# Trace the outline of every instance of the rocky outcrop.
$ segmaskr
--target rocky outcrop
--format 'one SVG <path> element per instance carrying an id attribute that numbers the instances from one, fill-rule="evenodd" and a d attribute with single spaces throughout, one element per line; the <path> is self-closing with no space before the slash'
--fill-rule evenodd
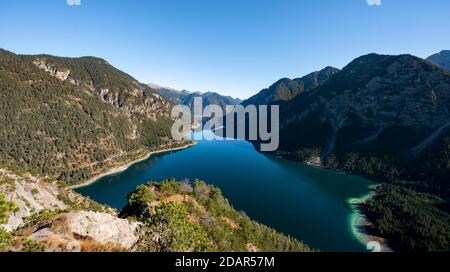
<path id="1" fill-rule="evenodd" d="M 114 68 L 105 61 L 100 59 L 92 58 L 59 58 L 51 56 L 43 55 L 41 56 L 36 56 L 33 62 L 34 65 L 62 81 L 67 81 L 71 84 L 84 87 L 92 95 L 98 96 L 104 102 L 110 104 L 127 112 L 129 116 L 136 114 L 142 115 L 155 120 L 160 116 L 169 117 L 169 111 L 172 105 L 148 86 L 140 83 L 128 75 Z M 117 81 L 118 84 L 113 84 L 112 81 Z"/>
<path id="2" fill-rule="evenodd" d="M 19 237 L 25 237 L 30 240 L 38 241 L 46 246 L 46 251 L 61 252 L 72 252 L 111 251 L 133 251 L 141 237 L 142 223 L 132 223 L 125 219 L 121 219 L 117 217 L 107 213 L 83 211 L 76 211 L 72 212 L 58 214 L 52 219 L 46 222 L 40 222 L 38 225 L 30 226 L 19 231 Z"/>
<path id="3" fill-rule="evenodd" d="M 131 223 L 125 219 L 121 219 L 106 213 L 99 213 L 93 212 L 81 211 L 79 212 L 74 212 L 66 214 L 67 224 L 70 231 L 75 235 L 83 237 L 89 237 L 98 242 L 105 244 L 109 243 L 116 244 L 124 248 L 130 249 L 135 246 L 139 239 L 139 229 L 142 224 L 137 222 Z"/>
<path id="4" fill-rule="evenodd" d="M 103 206 L 72 191 L 61 186 L 56 182 L 47 181 L 45 178 L 34 176 L 28 173 L 17 174 L 5 169 L 0 169 L 0 193 L 4 195 L 8 201 L 13 202 L 18 209 L 14 212 L 9 214 L 9 218 L 7 223 L 0 226 L 6 230 L 11 231 L 15 230 L 23 225 L 26 218 L 39 213 L 44 210 L 49 211 L 55 211 L 70 210 L 74 208 L 89 210 L 96 210 L 114 214 L 115 210 Z"/>
<path id="5" fill-rule="evenodd" d="M 7 223 L 0 226 L 7 231 L 14 233 L 18 242 L 10 250 L 15 251 L 21 251 L 25 240 L 34 240 L 44 244 L 47 251 L 126 251 L 133 250 L 141 238 L 141 223 L 131 222 L 125 219 L 120 219 L 112 209 L 95 204 L 95 212 L 90 206 L 93 202 L 74 192 L 64 188 L 55 183 L 49 182 L 41 178 L 26 173 L 17 174 L 5 169 L 0 169 L 0 193 L 5 196 L 8 201 L 13 202 L 17 209 L 9 213 L 9 218 Z"/>
<path id="6" fill-rule="evenodd" d="M 45 58 L 38 58 L 33 61 L 33 62 L 38 68 L 42 69 L 47 72 L 51 75 L 59 79 L 60 80 L 64 81 L 68 79 L 71 73 L 72 72 L 68 69 L 61 69 L 55 66 L 48 63 L 47 62 Z M 71 79 L 71 84 L 76 84 L 76 80 Z"/>
<path id="7" fill-rule="evenodd" d="M 64 209 L 68 206 L 58 199 L 60 192 L 58 185 L 41 181 L 37 178 L 30 175 L 20 176 L 4 169 L 0 169 L 0 177 L 3 181 L 0 185 L 0 193 L 3 193 L 9 201 L 13 201 L 18 206 L 18 211 L 11 214 L 7 223 L 0 226 L 8 231 L 12 231 L 22 224 L 24 218 L 45 209 L 55 210 L 56 209 Z"/>

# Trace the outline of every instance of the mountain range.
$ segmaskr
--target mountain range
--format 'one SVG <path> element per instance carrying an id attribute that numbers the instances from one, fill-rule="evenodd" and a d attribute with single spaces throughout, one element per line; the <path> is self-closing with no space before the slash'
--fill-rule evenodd
<path id="1" fill-rule="evenodd" d="M 268 88 L 261 91 L 255 95 L 244 101 L 241 103 L 245 106 L 251 104 L 257 105 L 272 104 L 276 102 L 280 102 L 287 101 L 291 100 L 301 93 L 310 91 L 321 85 L 331 77 L 339 71 L 339 69 L 332 67 L 327 67 L 319 71 L 311 73 L 301 78 L 293 79 L 293 80 L 286 78 L 281 79 L 272 85 Z"/>
<path id="2" fill-rule="evenodd" d="M 260 105 L 275 104 L 280 105 L 281 115 L 280 120 L 281 150 L 292 151 L 305 147 L 319 148 L 322 159 L 331 154 L 340 155 L 353 151 L 373 155 L 389 155 L 401 161 L 417 156 L 445 135 L 450 123 L 449 109 L 450 103 L 448 91 L 450 87 L 449 72 L 434 65 L 428 61 L 409 55 L 390 56 L 386 55 L 369 54 L 356 59 L 340 70 L 330 67 L 294 80 L 282 79 L 243 102 L 244 105 L 253 104 Z"/>
<path id="3" fill-rule="evenodd" d="M 450 72 L 445 69 L 447 50 L 425 60 L 411 55 L 385 55 L 371 54 L 359 57 L 340 70 L 330 67 L 296 79 L 282 79 L 243 102 L 211 92 L 201 94 L 141 83 L 129 75 L 113 67 L 105 60 L 93 57 L 67 58 L 44 55 L 26 56 L 0 50 L 0 126 L 0 168 L 23 171 L 71 185 L 90 179 L 101 173 L 146 156 L 150 151 L 170 148 L 185 144 L 173 142 L 170 137 L 170 130 L 173 120 L 169 117 L 172 106 L 180 103 L 192 107 L 193 97 L 201 97 L 205 105 L 216 104 L 222 107 L 231 104 L 255 105 L 275 104 L 280 106 L 280 148 L 275 154 L 319 166 L 364 176 L 383 183 L 375 191 L 376 195 L 359 207 L 371 222 L 370 230 L 378 236 L 386 237 L 396 250 L 446 251 L 450 246 L 450 237 L 448 231 L 450 224 L 450 182 Z M 135 199 L 131 198 L 129 205 L 136 204 Z"/>
<path id="4" fill-rule="evenodd" d="M 164 97 L 175 104 L 179 104 L 184 96 L 190 95 L 192 93 L 185 90 L 180 91 L 176 89 L 168 87 L 161 86 L 157 84 L 151 83 L 146 84 L 162 96 Z"/>
<path id="5" fill-rule="evenodd" d="M 72 184 L 88 179 L 105 170 L 128 161 L 144 156 L 148 151 L 175 144 L 169 139 L 172 121 L 169 117 L 172 104 L 146 85 L 140 83 L 129 75 L 118 70 L 102 59 L 92 57 L 66 58 L 43 55 L 27 56 L 14 54 L 5 50 L 0 50 L 0 106 L 2 113 L 0 117 L 1 130 L 0 135 L 0 163 L 11 164 L 59 179 Z"/>
<path id="6" fill-rule="evenodd" d="M 283 79 L 243 103 L 276 104 L 280 106 L 280 147 L 276 153 L 288 158 L 319 166 L 361 175 L 384 183 L 376 189 L 376 195 L 360 207 L 371 221 L 371 230 L 376 235 L 389 238 L 390 245 L 396 249 L 433 251 L 448 250 L 450 241 L 448 230 L 450 223 L 450 183 L 450 72 L 443 68 L 444 62 L 435 65 L 429 61 L 410 55 L 387 55 L 369 54 L 356 59 L 339 71 L 335 70 L 311 88 L 298 88 L 296 83 L 291 80 Z M 278 94 L 299 93 L 293 97 Z"/>
<path id="7" fill-rule="evenodd" d="M 209 105 L 217 105 L 224 109 L 226 105 L 236 105 L 242 102 L 240 99 L 227 96 L 220 95 L 219 93 L 213 92 L 199 93 L 201 92 L 191 92 L 184 90 L 180 91 L 169 87 L 163 87 L 153 83 L 147 84 L 163 97 L 175 104 L 181 104 L 193 108 L 194 98 L 198 97 L 202 99 L 203 108 Z"/>
<path id="8" fill-rule="evenodd" d="M 340 155 L 350 151 L 354 151 L 372 155 L 389 155 L 399 159 L 406 159 L 417 156 L 445 134 L 450 124 L 449 108 L 450 102 L 448 91 L 450 87 L 450 73 L 423 60 L 410 55 L 390 56 L 371 54 L 355 60 L 311 92 L 302 93 L 290 101 L 282 105 L 281 120 L 281 149 L 289 150 L 310 146 L 321 148 L 322 158 L 334 153 Z"/>
<path id="9" fill-rule="evenodd" d="M 120 213 L 116 210 L 99 204 L 73 191 L 73 185 L 96 179 L 97 174 L 102 174 L 147 157 L 149 152 L 188 146 L 191 142 L 174 142 L 169 135 L 173 120 L 168 117 L 175 102 L 165 98 L 153 89 L 110 65 L 106 60 L 93 57 L 65 58 L 46 55 L 17 55 L 5 50 L 0 51 L 0 188 L 0 251 L 49 252 L 83 252 L 137 251 L 144 252 L 167 251 L 271 251 L 312 251 L 307 245 L 250 219 L 233 208 L 218 189 L 197 180 L 194 184 L 172 180 L 140 186 L 129 197 L 128 206 Z M 222 96 L 212 93 L 201 95 L 209 103 L 220 103 Z M 193 93 L 185 96 L 188 104 Z"/>

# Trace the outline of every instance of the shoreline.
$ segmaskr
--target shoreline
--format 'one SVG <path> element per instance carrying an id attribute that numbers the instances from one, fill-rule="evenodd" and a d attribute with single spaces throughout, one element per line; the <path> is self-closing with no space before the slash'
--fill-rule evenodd
<path id="1" fill-rule="evenodd" d="M 126 170 L 131 166 L 137 163 L 145 160 L 149 158 L 153 155 L 168 152 L 186 149 L 193 146 L 197 144 L 197 142 L 193 142 L 179 147 L 170 148 L 159 150 L 149 152 L 144 156 L 140 158 L 127 162 L 125 164 L 109 169 L 104 172 L 97 175 L 81 183 L 76 185 L 70 186 L 67 188 L 73 190 L 88 186 L 94 183 L 101 178 L 107 176 L 115 174 L 122 172 Z"/>
<path id="2" fill-rule="evenodd" d="M 376 196 L 375 190 L 380 184 L 370 185 L 369 188 L 370 191 L 366 194 L 362 196 L 348 199 L 347 202 L 351 210 L 351 214 L 349 220 L 351 231 L 354 237 L 363 245 L 367 246 L 368 250 L 373 250 L 373 244 L 369 245 L 370 242 L 378 242 L 380 246 L 380 252 L 395 252 L 390 246 L 389 248 L 388 242 L 385 238 L 368 233 L 367 227 L 372 226 L 371 222 L 367 219 L 366 215 L 359 210 L 356 205 L 365 203 L 368 200 Z M 331 171 L 342 174 L 346 174 L 358 176 L 369 180 L 366 176 L 358 174 L 351 173 L 341 170 L 328 167 L 313 162 L 297 161 L 302 164 L 309 167 L 325 170 Z M 291 159 L 283 154 L 274 154 L 274 156 L 284 159 L 291 160 Z M 378 182 L 374 180 L 370 181 Z"/>
<path id="3" fill-rule="evenodd" d="M 374 185 L 369 187 L 371 191 L 367 194 L 357 198 L 351 198 L 347 201 L 350 206 L 352 213 L 349 218 L 350 222 L 351 231 L 354 236 L 358 240 L 364 245 L 366 245 L 368 250 L 372 250 L 374 247 L 370 247 L 369 243 L 376 242 L 380 244 L 379 252 L 394 252 L 394 250 L 389 247 L 387 242 L 384 238 L 370 234 L 366 228 L 372 224 L 363 213 L 354 206 L 365 203 L 368 200 L 376 196 L 375 189 L 380 185 Z"/>

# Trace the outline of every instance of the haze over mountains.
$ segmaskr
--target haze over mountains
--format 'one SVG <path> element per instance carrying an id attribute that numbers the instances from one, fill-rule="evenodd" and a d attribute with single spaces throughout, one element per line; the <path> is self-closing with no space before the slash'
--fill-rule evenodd
<path id="1" fill-rule="evenodd" d="M 180 91 L 173 88 L 161 86 L 157 84 L 152 83 L 148 83 L 147 85 L 164 97 L 174 103 L 178 104 L 181 102 L 181 98 L 185 96 L 190 94 L 191 93 L 185 90 Z"/>
<path id="2" fill-rule="evenodd" d="M 437 65 L 450 71 L 450 50 L 444 50 L 439 53 L 433 55 L 427 58 L 428 61 Z"/>
<path id="3" fill-rule="evenodd" d="M 163 87 L 152 83 L 147 84 L 161 95 L 175 104 L 181 104 L 193 108 L 194 98 L 198 97 L 202 98 L 203 107 L 210 105 L 217 105 L 224 109 L 226 105 L 236 105 L 242 102 L 240 99 L 221 95 L 215 92 L 208 92 L 204 93 L 196 92 L 191 92 L 184 90 L 180 91 L 169 87 Z"/>

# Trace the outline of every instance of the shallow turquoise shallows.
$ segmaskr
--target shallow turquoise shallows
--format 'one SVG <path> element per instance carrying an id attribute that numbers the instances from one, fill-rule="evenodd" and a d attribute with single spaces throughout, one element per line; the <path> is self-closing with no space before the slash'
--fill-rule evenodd
<path id="1" fill-rule="evenodd" d="M 201 179 L 220 188 L 225 196 L 237 210 L 243 211 L 251 218 L 276 229 L 281 232 L 291 235 L 313 247 L 325 251 L 365 251 L 366 247 L 355 238 L 350 223 L 352 210 L 346 200 L 367 194 L 372 183 L 364 178 L 312 167 L 257 152 L 250 143 L 243 141 L 200 141 L 197 145 L 184 150 L 154 155 L 144 161 L 135 164 L 122 173 L 104 177 L 89 186 L 77 189 L 77 191 L 99 202 L 120 209 L 126 204 L 126 195 L 140 184 L 150 181 L 159 181 L 172 177 L 179 179 Z"/>

